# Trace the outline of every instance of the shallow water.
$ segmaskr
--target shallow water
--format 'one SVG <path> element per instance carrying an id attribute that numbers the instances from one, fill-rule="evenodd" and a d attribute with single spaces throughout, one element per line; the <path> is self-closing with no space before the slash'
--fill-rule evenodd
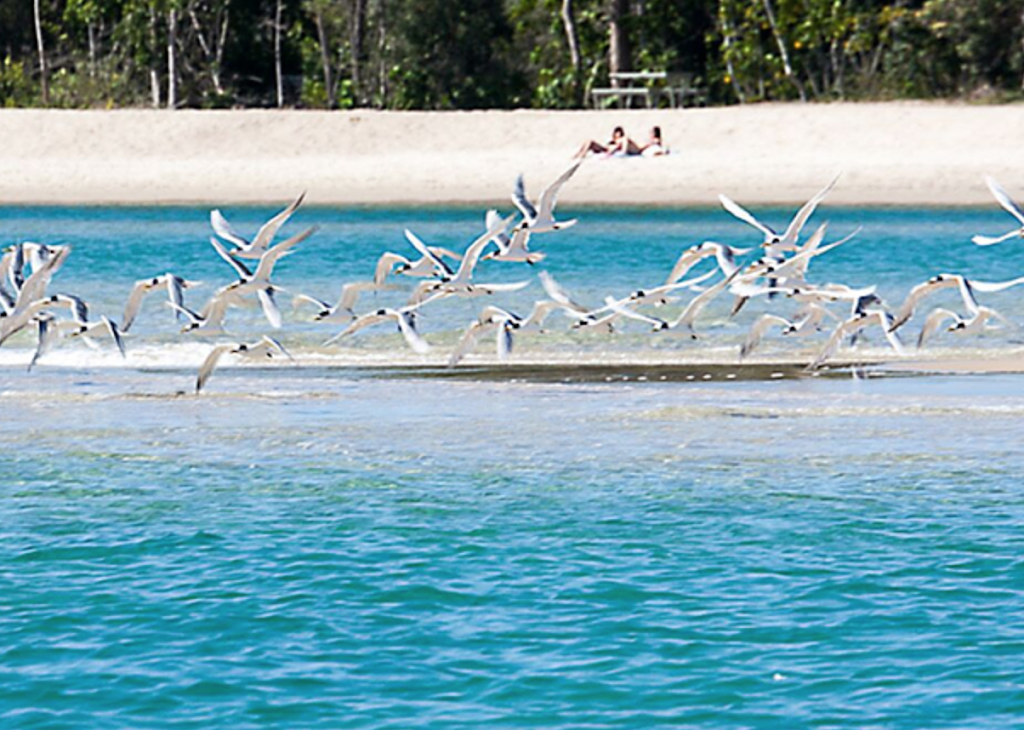
<path id="1" fill-rule="evenodd" d="M 1024 559 L 1023 377 L 1015 375 L 796 379 L 694 382 L 548 382 L 460 379 L 311 365 L 221 369 L 201 396 L 191 396 L 192 360 L 115 366 L 101 354 L 50 362 L 29 374 L 15 355 L 0 370 L 0 726 L 17 728 L 260 727 L 701 727 L 1002 728 L 1015 726 L 1024 712 Z M 193 210 L 7 209 L 2 219 L 17 237 L 76 240 L 60 285 L 117 304 L 104 275 L 128 286 L 160 260 L 112 262 L 95 249 L 130 235 L 123 218 L 156 221 L 169 246 L 193 247 L 197 269 L 208 264 Z M 933 225 L 947 236 L 1005 222 L 980 211 L 836 211 L 833 224 L 891 218 L 911 274 L 863 253 L 835 264 L 834 280 L 874 261 L 870 276 L 895 290 L 936 267 L 916 251 Z M 369 250 L 380 226 L 444 227 L 476 219 L 471 211 L 311 211 L 303 218 L 339 228 Z M 637 211 L 643 225 L 718 236 L 713 212 Z M 946 262 L 996 280 L 1016 274 L 1012 248 L 998 267 L 970 246 L 949 243 Z M 593 211 L 573 230 L 598 217 L 590 236 L 609 252 L 638 224 L 627 215 Z M 175 339 L 168 316 L 154 303 L 137 338 L 156 351 Z M 593 272 L 561 262 L 552 241 L 550 268 L 566 286 L 597 296 Z M 294 256 L 282 264 L 281 279 L 324 287 L 336 277 Z M 654 274 L 635 241 L 623 265 Z M 281 339 L 302 338 L 313 326 L 288 324 Z M 349 250 L 330 249 L 347 277 Z M 200 357 L 208 343 L 175 351 Z M 236 321 L 258 331 L 258 317 Z M 1005 311 L 1021 305 L 1004 295 Z M 224 276 L 214 267 L 195 276 Z"/>
<path id="2" fill-rule="evenodd" d="M 648 727 L 665 723 L 733 727 L 1009 727 L 1024 710 L 1021 627 L 1024 399 L 1019 376 L 731 383 L 572 385 L 346 378 L 331 370 L 314 376 L 263 371 L 225 374 L 224 393 L 201 398 L 143 395 L 141 374 L 121 393 L 80 372 L 59 396 L 21 373 L 2 377 L 3 418 L 0 623 L 4 638 L 0 718 L 16 727 L 470 727 Z"/>

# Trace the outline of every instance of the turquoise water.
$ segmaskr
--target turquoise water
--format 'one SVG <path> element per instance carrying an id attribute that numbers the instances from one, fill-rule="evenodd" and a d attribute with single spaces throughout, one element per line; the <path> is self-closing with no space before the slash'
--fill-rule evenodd
<path id="1" fill-rule="evenodd" d="M 4 345 L 0 375 L 0 726 L 15 728 L 384 728 L 435 727 L 1008 728 L 1024 717 L 1024 454 L 1024 381 L 1017 375 L 797 379 L 693 382 L 571 382 L 443 380 L 415 370 L 395 374 L 330 364 L 220 369 L 202 397 L 182 395 L 194 376 L 193 350 L 179 347 L 169 315 L 149 303 L 123 366 L 79 348 L 29 374 L 23 368 L 30 341 Z M 91 296 L 94 312 L 115 311 L 132 280 L 170 268 L 214 284 L 225 275 L 208 257 L 202 209 L 3 209 L 4 236 L 70 242 L 76 247 L 55 288 Z M 980 251 L 962 236 L 1006 223 L 992 211 L 829 211 L 838 234 L 865 220 L 863 242 L 821 268 L 823 280 L 875 280 L 888 299 L 938 268 L 1001 280 L 1024 270 L 1021 248 Z M 546 265 L 566 286 L 590 298 L 665 273 L 683 237 L 714 237 L 738 243 L 747 237 L 716 211 L 583 211 L 574 238 L 551 239 Z M 451 244 L 472 236 L 475 210 L 308 210 L 297 222 L 324 226 L 309 248 L 282 263 L 282 286 L 334 289 L 407 225 Z M 279 337 L 300 351 L 323 333 L 296 315 Z M 591 347 L 612 354 L 646 341 L 640 330 Z M 438 342 L 465 312 L 441 309 L 430 325 Z M 233 321 L 246 334 L 262 331 L 257 313 L 241 311 Z M 173 353 L 153 367 L 133 359 L 132 348 Z M 1014 332 L 999 332 L 984 347 L 1015 353 Z M 387 349 L 392 334 L 380 334 L 345 347 Z M 1009 291 L 998 306 L 1019 321 L 1020 297 Z M 709 337 L 727 341 L 741 325 L 711 324 Z M 233 217 L 256 225 L 263 210 L 242 210 Z M 579 344 L 555 333 L 550 351 Z M 520 272 L 494 268 L 508 282 Z"/>

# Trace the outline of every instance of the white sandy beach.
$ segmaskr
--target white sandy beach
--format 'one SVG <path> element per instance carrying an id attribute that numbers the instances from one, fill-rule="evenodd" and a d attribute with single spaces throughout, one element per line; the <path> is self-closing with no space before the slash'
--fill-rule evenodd
<path id="1" fill-rule="evenodd" d="M 563 168 L 584 139 L 606 140 L 612 126 L 622 124 L 630 135 L 642 141 L 651 125 L 660 125 L 673 154 L 662 158 L 591 159 L 564 190 L 560 200 L 573 203 L 687 205 L 713 204 L 719 191 L 748 203 L 797 203 L 839 172 L 844 176 L 830 197 L 831 204 L 984 204 L 992 201 L 981 176 L 993 174 L 1011 191 L 1024 191 L 1024 107 L 904 102 L 880 104 L 774 104 L 683 110 L 458 112 L 176 111 L 82 111 L 0 110 L 0 203 L 75 203 L 280 202 L 305 189 L 312 204 L 481 203 L 507 200 L 515 175 L 525 173 L 528 191 L 535 192 Z"/>

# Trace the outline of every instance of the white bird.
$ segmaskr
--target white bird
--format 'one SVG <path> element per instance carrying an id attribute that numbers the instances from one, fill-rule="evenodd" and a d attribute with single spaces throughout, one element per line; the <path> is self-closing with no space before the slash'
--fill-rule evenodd
<path id="1" fill-rule="evenodd" d="M 173 302 L 166 303 L 173 309 L 184 316 L 188 321 L 181 331 L 205 335 L 222 333 L 224 320 L 229 307 L 239 304 L 244 299 L 232 289 L 238 282 L 216 291 L 198 313 L 183 305 L 178 305 Z"/>
<path id="2" fill-rule="evenodd" d="M 539 252 L 532 252 L 527 248 L 531 230 L 523 226 L 519 226 L 514 229 L 511 238 L 504 228 L 495 236 L 494 240 L 498 247 L 499 251 L 493 251 L 483 256 L 483 260 L 492 260 L 513 263 L 526 263 L 532 265 L 537 264 L 545 258 L 546 254 Z M 498 225 L 502 219 L 497 210 L 491 209 L 486 212 L 486 228 L 491 229 Z"/>
<path id="3" fill-rule="evenodd" d="M 566 290 L 546 271 L 541 271 L 538 275 L 541 284 L 549 298 L 562 305 L 567 310 L 575 311 L 580 313 L 584 313 L 589 310 L 576 302 Z"/>
<path id="4" fill-rule="evenodd" d="M 496 332 L 496 350 L 499 361 L 506 361 L 513 348 L 513 331 L 519 329 L 524 326 L 524 319 L 504 309 L 493 306 L 487 306 L 481 312 L 477 319 L 468 326 L 448 361 L 448 367 L 454 367 L 472 350 L 480 336 L 492 330 Z"/>
<path id="5" fill-rule="evenodd" d="M 642 322 L 651 326 L 653 331 L 662 331 L 670 328 L 670 324 L 665 320 L 655 317 L 643 314 L 632 309 L 625 304 L 626 300 L 616 300 L 610 296 L 605 298 L 606 309 L 616 315 L 637 321 Z"/>
<path id="6" fill-rule="evenodd" d="M 724 275 L 728 276 L 737 268 L 736 257 L 751 252 L 750 248 L 742 249 L 711 241 L 705 241 L 684 251 L 677 260 L 665 283 L 672 284 L 680 280 L 692 267 L 705 258 L 715 256 L 719 268 Z"/>
<path id="7" fill-rule="evenodd" d="M 536 300 L 529 314 L 523 319 L 519 329 L 523 329 L 535 327 L 538 329 L 542 329 L 547 319 L 551 313 L 559 310 L 564 312 L 570 316 L 579 316 L 587 314 L 585 310 L 568 307 L 562 303 L 551 299 L 545 299 L 541 300 Z"/>
<path id="8" fill-rule="evenodd" d="M 805 336 L 820 330 L 822 322 L 828 317 L 836 321 L 840 320 L 834 313 L 819 304 L 811 302 L 806 304 L 795 314 L 792 324 L 782 332 L 786 336 Z"/>
<path id="9" fill-rule="evenodd" d="M 897 329 L 912 317 L 915 309 L 921 300 L 933 293 L 942 289 L 957 287 L 965 307 L 973 313 L 979 305 L 975 296 L 975 292 L 990 293 L 998 292 L 1024 284 L 1024 276 L 1001 282 L 985 282 L 970 280 L 960 274 L 948 274 L 937 275 L 914 287 L 909 294 L 895 316 L 893 325 L 893 329 Z"/>
<path id="10" fill-rule="evenodd" d="M 1001 236 L 993 237 L 978 235 L 972 237 L 972 242 L 980 246 L 987 246 L 1001 243 L 1012 238 L 1024 238 L 1024 212 L 1010 197 L 1003 187 L 992 177 L 986 175 L 985 180 L 996 201 L 1022 225 L 1018 228 Z"/>
<path id="11" fill-rule="evenodd" d="M 251 241 L 240 235 L 228 222 L 218 210 L 212 210 L 210 218 L 211 224 L 216 234 L 236 246 L 228 252 L 234 257 L 248 259 L 259 259 L 269 248 L 278 231 L 282 227 L 301 204 L 305 195 L 304 191 L 296 200 L 279 213 L 266 222 L 259 230 L 255 238 Z"/>
<path id="12" fill-rule="evenodd" d="M 0 258 L 0 307 L 3 313 L 8 314 L 14 309 L 15 303 L 20 287 L 20 282 L 14 272 L 16 253 L 15 247 L 6 248 Z M 10 286 L 12 291 L 8 291 L 5 285 L 5 281 Z"/>
<path id="13" fill-rule="evenodd" d="M 811 364 L 806 369 L 811 370 L 816 369 L 833 356 L 840 346 L 844 338 L 858 334 L 867 327 L 874 326 L 880 327 L 889 343 L 898 354 L 903 354 L 902 344 L 895 333 L 891 331 L 892 316 L 883 311 L 863 311 L 840 323 L 833 332 L 828 341 Z"/>
<path id="14" fill-rule="evenodd" d="M 738 281 L 732 285 L 731 292 L 737 297 L 730 316 L 735 316 L 749 299 L 755 296 L 766 295 L 770 299 L 781 292 L 790 295 L 797 286 L 806 286 L 806 273 L 812 259 L 846 243 L 859 233 L 860 227 L 844 238 L 825 246 L 821 246 L 827 227 L 827 223 L 822 223 L 802 246 L 797 247 L 793 256 L 787 259 L 781 253 L 774 256 L 766 256 L 748 266 Z M 762 286 L 754 283 L 761 278 L 767 278 L 767 284 Z"/>
<path id="15" fill-rule="evenodd" d="M 199 370 L 194 391 L 198 394 L 212 375 L 223 355 L 236 355 L 244 358 L 257 360 L 270 359 L 278 355 L 286 357 L 290 360 L 295 360 L 278 341 L 265 335 L 258 342 L 251 344 L 228 344 L 215 346 L 204 360 Z"/>
<path id="16" fill-rule="evenodd" d="M 34 242 L 21 242 L 5 249 L 4 255 L 0 260 L 0 284 L 2 284 L 2 279 L 6 279 L 13 289 L 15 296 L 19 293 L 26 278 L 44 268 L 50 260 L 59 254 L 63 250 L 68 246 L 50 246 Z"/>
<path id="17" fill-rule="evenodd" d="M 920 349 L 928 338 L 947 320 L 952 320 L 956 322 L 962 321 L 959 315 L 951 310 L 939 307 L 932 310 L 926 318 L 917 340 L 917 348 Z"/>
<path id="18" fill-rule="evenodd" d="M 724 208 L 740 220 L 757 229 L 763 234 L 764 238 L 762 245 L 770 255 L 774 256 L 786 251 L 796 250 L 800 232 L 817 207 L 830 191 L 838 179 L 838 174 L 832 181 L 802 206 L 793 217 L 784 233 L 780 235 L 773 229 L 760 221 L 743 207 L 723 194 L 719 194 L 719 199 Z"/>
<path id="19" fill-rule="evenodd" d="M 760 343 L 762 339 L 769 329 L 774 326 L 785 328 L 793 327 L 793 323 L 783 317 L 771 314 L 763 314 L 755 321 L 741 347 L 739 355 L 740 360 L 742 360 L 752 353 Z"/>
<path id="20" fill-rule="evenodd" d="M 556 204 L 557 196 L 562 186 L 570 179 L 580 166 L 581 160 L 571 166 L 543 191 L 536 207 L 530 201 L 526 196 L 522 174 L 518 175 L 512 195 L 512 201 L 523 215 L 523 220 L 518 227 L 529 228 L 532 233 L 543 233 L 567 228 L 577 223 L 577 218 L 565 221 L 556 221 L 554 217 L 554 208 Z"/>
<path id="21" fill-rule="evenodd" d="M 947 319 L 953 319 L 953 324 L 948 327 L 946 331 L 962 334 L 973 334 L 987 329 L 987 322 L 992 319 L 997 320 L 1010 327 L 1014 327 L 1006 318 L 994 309 L 978 304 L 974 296 L 973 288 L 977 283 L 973 284 L 966 279 L 962 278 L 960 284 L 961 294 L 970 317 L 964 318 L 949 310 L 942 308 L 937 308 L 930 313 L 919 335 L 917 346 L 921 347 L 926 339 Z M 1011 285 L 1015 282 L 1003 282 Z"/>
<path id="22" fill-rule="evenodd" d="M 160 276 L 137 281 L 133 287 L 126 302 L 120 330 L 123 334 L 129 330 L 138 314 L 143 300 L 145 296 L 160 286 L 166 286 L 169 301 L 181 307 L 183 303 L 183 290 L 197 286 L 202 282 L 188 281 L 169 272 Z M 180 316 L 180 312 L 176 311 L 176 315 Z"/>
<path id="23" fill-rule="evenodd" d="M 970 334 L 979 332 L 987 329 L 986 325 L 988 321 L 994 319 L 999 321 L 1006 326 L 1013 327 L 1012 323 L 997 311 L 985 306 L 978 306 L 970 318 L 958 318 L 948 329 L 949 332 L 960 334 Z"/>
<path id="24" fill-rule="evenodd" d="M 416 287 L 409 301 L 409 306 L 417 306 L 423 303 L 429 298 L 437 298 L 433 295 L 454 295 L 469 297 L 514 291 L 524 287 L 530 282 L 520 282 L 512 284 L 476 284 L 472 282 L 473 272 L 479 261 L 484 248 L 491 243 L 497 233 L 505 229 L 513 216 L 497 221 L 497 222 L 469 245 L 464 253 L 458 269 L 452 276 L 435 281 L 426 281 Z M 428 248 L 420 243 L 412 243 L 424 256 L 433 257 Z"/>
<path id="25" fill-rule="evenodd" d="M 72 314 L 73 319 L 80 325 L 88 325 L 88 309 L 84 301 L 69 294 L 53 294 L 29 303 L 23 306 L 18 304 L 11 313 L 0 316 L 0 346 L 11 337 L 31 325 L 36 315 L 51 307 L 58 306 L 66 307 Z"/>
<path id="26" fill-rule="evenodd" d="M 692 299 L 677 318 L 669 323 L 671 333 L 681 328 L 685 328 L 692 339 L 697 339 L 697 334 L 693 326 L 697 317 L 710 302 L 724 291 L 742 271 L 738 269 L 731 274 L 727 276 Z"/>
<path id="27" fill-rule="evenodd" d="M 303 302 L 309 302 L 320 309 L 314 317 L 316 321 L 340 323 L 348 322 L 356 318 L 354 308 L 361 294 L 367 291 L 393 290 L 395 287 L 375 284 L 375 281 L 358 281 L 343 285 L 339 299 L 336 304 L 332 305 L 320 299 L 304 294 L 297 294 L 293 300 L 293 305 Z"/>
<path id="28" fill-rule="evenodd" d="M 429 345 L 418 333 L 415 328 L 414 314 L 417 307 L 405 307 L 400 309 L 384 308 L 360 316 L 341 332 L 325 342 L 324 346 L 332 344 L 340 339 L 351 335 L 367 327 L 391 320 L 396 322 L 400 331 L 410 348 L 421 355 L 429 352 Z"/>
<path id="29" fill-rule="evenodd" d="M 832 283 L 821 285 L 808 285 L 802 283 L 787 291 L 787 295 L 798 301 L 806 304 L 813 303 L 819 304 L 827 302 L 831 303 L 839 301 L 856 301 L 864 297 L 875 293 L 877 287 L 873 286 L 854 289 L 846 285 Z"/>
<path id="30" fill-rule="evenodd" d="M 857 228 L 849 235 L 835 242 L 825 245 L 821 245 L 827 228 L 827 221 L 819 226 L 804 245 L 798 248 L 796 253 L 791 257 L 780 262 L 766 262 L 763 276 L 775 281 L 782 281 L 789 285 L 793 282 L 804 282 L 809 265 L 813 259 L 847 243 L 859 233 L 861 229 Z"/>
<path id="31" fill-rule="evenodd" d="M 27 368 L 30 372 L 40 358 L 50 350 L 57 340 L 64 338 L 82 337 L 85 342 L 94 348 L 98 345 L 91 339 L 102 331 L 109 335 L 123 358 L 126 357 L 125 347 L 117 324 L 105 316 L 101 316 L 99 321 L 91 323 L 83 323 L 72 320 L 60 320 L 48 312 L 43 311 L 36 315 L 35 319 L 38 329 L 37 348 Z"/>
<path id="32" fill-rule="evenodd" d="M 52 278 L 63 265 L 70 253 L 70 247 L 61 247 L 57 252 L 27 278 L 23 278 L 16 288 L 16 296 L 11 310 L 7 315 L 12 315 L 16 312 L 43 297 Z"/>
<path id="33" fill-rule="evenodd" d="M 683 327 L 692 339 L 698 338 L 693 326 L 696 318 L 705 307 L 727 287 L 740 272 L 737 270 L 714 285 L 705 290 L 692 299 L 675 320 L 668 321 L 636 312 L 627 306 L 629 299 L 617 301 L 608 296 L 605 308 L 589 313 L 589 318 L 579 321 L 575 327 L 601 325 L 609 326 L 617 316 L 624 316 L 651 324 L 655 331 L 674 331 Z M 594 319 L 596 314 L 610 310 L 613 314 Z"/>
<path id="34" fill-rule="evenodd" d="M 896 312 L 891 326 L 894 331 L 907 322 L 913 315 L 916 308 L 921 300 L 942 289 L 955 287 L 959 287 L 961 276 L 950 274 L 939 274 L 913 287 L 908 294 L 903 303 Z"/>
<path id="35" fill-rule="evenodd" d="M 810 303 L 799 310 L 792 320 L 771 314 L 765 314 L 756 320 L 741 347 L 740 356 L 741 360 L 751 354 L 758 346 L 766 333 L 774 326 L 781 326 L 783 336 L 806 336 L 814 332 L 819 331 L 821 322 L 827 317 L 836 318 L 834 314 L 824 307 L 814 303 Z"/>
<path id="36" fill-rule="evenodd" d="M 615 300 L 619 305 L 624 307 L 628 306 L 632 307 L 645 305 L 662 306 L 672 303 L 676 299 L 669 297 L 670 293 L 684 289 L 690 289 L 697 290 L 697 286 L 716 274 L 716 269 L 703 275 L 684 281 L 663 285 L 649 289 L 640 289 L 633 292 L 623 299 Z M 606 306 L 589 312 L 590 315 L 598 315 L 608 311 L 612 308 L 606 298 Z"/>
<path id="37" fill-rule="evenodd" d="M 435 258 L 429 258 L 422 255 L 418 260 L 413 261 L 403 255 L 391 252 L 386 252 L 379 258 L 375 268 L 374 281 L 378 286 L 383 285 L 388 275 L 393 273 L 411 277 L 436 277 L 442 274 L 452 275 L 452 271 L 445 262 L 443 272 L 438 272 L 436 261 L 449 258 L 455 261 L 461 260 L 461 255 L 441 247 L 431 246 L 428 249 Z M 406 229 L 405 236 L 415 238 L 415 234 Z"/>
<path id="38" fill-rule="evenodd" d="M 235 271 L 242 283 L 257 285 L 267 284 L 275 266 L 281 258 L 292 253 L 291 249 L 311 236 L 318 229 L 314 226 L 307 229 L 301 233 L 288 239 L 273 247 L 264 251 L 258 258 L 258 262 L 255 269 L 251 270 L 248 266 L 232 257 L 230 253 L 226 251 L 216 238 L 210 237 L 210 243 L 224 261 L 228 263 Z"/>
<path id="39" fill-rule="evenodd" d="M 240 280 L 221 288 L 215 295 L 228 291 L 232 295 L 228 301 L 229 305 L 237 303 L 238 299 L 250 294 L 255 294 L 269 323 L 276 329 L 282 326 L 281 314 L 274 298 L 274 293 L 280 289 L 270 282 L 270 277 L 277 262 L 283 257 L 290 254 L 293 247 L 305 240 L 316 231 L 316 227 L 313 227 L 265 251 L 260 257 L 255 270 L 251 270 L 243 263 L 234 259 L 223 247 L 216 238 L 210 238 L 210 243 L 225 262 L 232 266 Z"/>

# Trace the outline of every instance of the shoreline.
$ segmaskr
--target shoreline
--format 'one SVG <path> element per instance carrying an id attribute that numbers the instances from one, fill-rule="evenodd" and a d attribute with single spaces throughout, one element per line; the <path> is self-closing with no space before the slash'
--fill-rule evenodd
<path id="1" fill-rule="evenodd" d="M 209 204 L 278 204 L 307 189 L 309 205 L 337 206 L 440 205 L 481 205 L 506 202 L 517 174 L 524 173 L 528 193 L 534 195 L 571 163 L 571 155 L 585 139 L 602 139 L 619 123 L 635 138 L 642 138 L 650 126 L 660 125 L 672 153 L 660 158 L 588 159 L 560 195 L 560 202 L 576 205 L 714 207 L 721 191 L 748 205 L 798 205 L 839 172 L 843 174 L 828 200 L 832 205 L 939 206 L 995 205 L 982 177 L 992 174 L 1012 193 L 1024 189 L 1024 152 L 1016 142 L 1024 131 L 1024 105 L 985 106 L 945 102 L 894 102 L 890 103 L 774 104 L 667 110 L 414 112 L 320 111 L 0 110 L 0 138 L 8 142 L 0 151 L 0 200 L 3 204 L 168 205 Z"/>
<path id="2" fill-rule="evenodd" d="M 1024 374 L 1020 348 L 1008 348 L 983 356 L 979 353 L 900 359 L 890 359 L 866 353 L 860 357 L 839 357 L 812 371 L 806 358 L 751 359 L 745 362 L 721 357 L 678 359 L 657 357 L 601 355 L 571 359 L 525 355 L 516 360 L 501 362 L 489 355 L 473 354 L 455 367 L 448 367 L 445 357 L 419 357 L 407 354 L 353 353 L 328 357 L 293 347 L 296 363 L 254 364 L 225 364 L 222 369 L 240 371 L 288 371 L 294 374 L 331 372 L 383 380 L 416 378 L 489 382 L 578 383 L 627 382 L 637 383 L 680 382 L 768 382 L 778 380 L 846 379 L 852 376 L 875 379 L 1015 375 Z M 135 357 L 135 362 L 124 362 L 111 353 L 65 352 L 62 359 L 52 358 L 39 371 L 95 370 L 104 372 L 189 373 L 198 368 L 207 352 L 184 358 L 175 355 L 174 363 Z M 9 350 L 0 364 L 0 372 L 21 372 L 32 350 Z"/>

